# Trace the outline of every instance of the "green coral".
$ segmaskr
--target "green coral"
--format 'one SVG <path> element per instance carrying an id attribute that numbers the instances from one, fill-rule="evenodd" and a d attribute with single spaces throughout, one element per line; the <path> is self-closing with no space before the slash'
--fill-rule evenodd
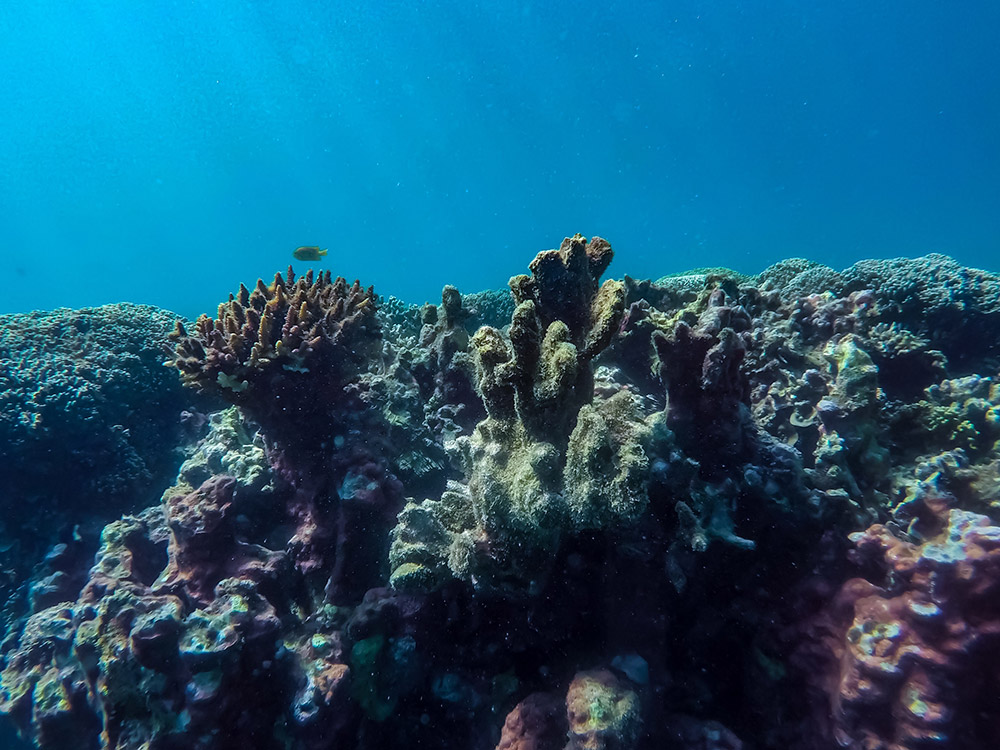
<path id="1" fill-rule="evenodd" d="M 385 721 L 392 715 L 400 699 L 414 688 L 420 673 L 415 640 L 411 637 L 387 638 L 380 633 L 353 643 L 350 654 L 350 662 L 352 678 L 351 694 L 368 717 L 377 722 Z"/>
<path id="2" fill-rule="evenodd" d="M 584 405 L 580 410 L 576 426 L 570 438 L 563 477 L 566 500 L 574 527 L 578 529 L 599 528 L 618 519 L 635 519 L 645 510 L 647 501 L 647 479 L 649 463 L 646 447 L 651 439 L 652 428 L 641 420 L 635 396 L 626 391 L 622 391 L 606 400 Z"/>
<path id="3" fill-rule="evenodd" d="M 558 250 L 542 251 L 529 266 L 532 276 L 516 276 L 509 282 L 516 304 L 508 336 L 493 327 L 482 327 L 472 338 L 480 391 L 488 414 L 470 436 L 458 439 L 465 461 L 465 482 L 453 483 L 438 501 L 408 504 L 399 517 L 390 554 L 393 586 L 422 588 L 451 576 L 469 580 L 480 588 L 519 587 L 542 576 L 566 532 L 634 519 L 645 508 L 647 461 L 644 448 L 649 433 L 629 395 L 594 404 L 593 359 L 607 347 L 624 317 L 624 284 L 614 280 L 598 283 L 612 257 L 611 246 L 599 237 L 589 241 L 578 235 L 566 239 Z"/>
<path id="4" fill-rule="evenodd" d="M 640 700 L 638 694 L 608 670 L 594 670 L 577 674 L 570 686 L 567 696 L 567 714 L 569 721 L 569 742 L 566 750 L 623 750 L 634 747 L 639 737 L 642 725 Z"/>

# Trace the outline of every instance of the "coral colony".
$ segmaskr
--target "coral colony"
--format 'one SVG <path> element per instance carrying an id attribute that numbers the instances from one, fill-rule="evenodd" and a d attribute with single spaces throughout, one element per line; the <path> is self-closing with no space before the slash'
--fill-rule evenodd
<path id="1" fill-rule="evenodd" d="M 608 241 L 576 235 L 536 257 L 505 293 L 466 295 L 445 286 L 441 304 L 411 307 L 329 274 L 281 275 L 239 291 L 193 324 L 152 308 L 125 306 L 4 317 L 0 337 L 1 562 L 7 631 L 1 648 L 0 707 L 24 739 L 45 750 L 420 748 L 482 750 L 778 749 L 969 750 L 1000 746 L 1000 457 L 1000 276 L 961 267 L 945 256 L 861 262 L 841 272 L 803 260 L 786 260 L 753 277 L 713 268 L 653 281 L 602 279 L 613 256 Z"/>

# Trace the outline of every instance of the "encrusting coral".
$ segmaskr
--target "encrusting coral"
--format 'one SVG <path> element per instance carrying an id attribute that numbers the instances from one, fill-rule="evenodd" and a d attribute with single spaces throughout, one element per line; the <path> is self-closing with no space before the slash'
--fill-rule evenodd
<path id="1" fill-rule="evenodd" d="M 997 708 L 997 649 L 1000 644 L 1000 528 L 984 516 L 950 507 L 941 497 L 925 497 L 909 537 L 879 523 L 852 535 L 856 559 L 872 571 L 868 578 L 855 578 L 845 582 L 819 624 L 828 646 L 826 669 L 813 672 L 818 698 L 829 703 L 817 706 L 817 714 L 829 716 L 831 733 L 840 746 L 917 750 L 933 744 L 965 749 L 993 746 L 1000 737 L 1000 725 L 984 718 Z"/>

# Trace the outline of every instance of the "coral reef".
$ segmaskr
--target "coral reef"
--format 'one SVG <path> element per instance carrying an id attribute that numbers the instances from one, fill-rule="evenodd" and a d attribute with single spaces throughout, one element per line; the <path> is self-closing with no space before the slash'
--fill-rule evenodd
<path id="1" fill-rule="evenodd" d="M 567 745 L 567 750 L 624 750 L 635 747 L 641 730 L 641 721 L 638 694 L 606 669 L 577 673 L 570 685 L 566 699 L 570 741 Z"/>
<path id="2" fill-rule="evenodd" d="M 953 361 L 953 366 L 960 368 L 959 374 L 973 373 L 985 358 L 996 367 L 1000 355 L 996 343 L 1000 334 L 1000 275 L 975 269 L 964 268 L 953 259 L 941 254 L 933 253 L 916 259 L 902 258 L 860 261 L 842 273 L 843 285 L 840 290 L 842 294 L 862 289 L 873 289 L 879 303 L 881 322 L 905 325 L 912 333 L 927 338 L 931 345 Z"/>
<path id="3" fill-rule="evenodd" d="M 509 283 L 516 306 L 507 338 L 497 328 L 481 327 L 472 340 L 480 390 L 487 414 L 470 437 L 462 439 L 467 475 L 464 483 L 454 482 L 440 500 L 408 505 L 401 514 L 390 553 L 393 585 L 403 589 L 447 578 L 476 579 L 479 587 L 517 585 L 540 576 L 566 530 L 599 526 L 608 514 L 626 518 L 638 516 L 646 500 L 642 477 L 648 463 L 641 445 L 648 433 L 628 395 L 591 407 L 594 388 L 593 359 L 609 345 L 624 316 L 624 284 L 613 280 L 598 284 L 613 255 L 609 243 L 597 237 L 589 242 L 579 235 L 565 240 L 559 250 L 542 251 L 530 264 L 531 275 L 514 276 Z M 615 498 L 606 508 L 604 498 Z"/>
<path id="4" fill-rule="evenodd" d="M 0 316 L 0 571 L 0 603 L 5 601 L 52 544 L 76 545 L 82 540 L 92 554 L 101 527 L 125 512 L 142 509 L 156 498 L 171 481 L 183 457 L 179 448 L 189 439 L 181 420 L 207 405 L 183 390 L 175 373 L 163 367 L 167 337 L 178 316 L 152 307 L 123 303 L 79 310 L 66 309 Z"/>
<path id="5" fill-rule="evenodd" d="M 328 271 L 314 278 L 312 270 L 297 279 L 291 266 L 284 277 L 277 273 L 269 286 L 259 280 L 252 292 L 243 284 L 238 293 L 219 306 L 217 318 L 201 315 L 190 336 L 179 320 L 171 337 L 177 343 L 174 364 L 186 384 L 218 395 L 239 406 L 263 426 L 271 438 L 296 451 L 315 449 L 307 443 L 315 428 L 343 398 L 344 386 L 356 378 L 380 345 L 373 291 L 331 276 Z"/>
<path id="6" fill-rule="evenodd" d="M 324 578 L 327 596 L 336 599 L 359 598 L 376 579 L 385 543 L 382 526 L 390 527 L 402 500 L 400 483 L 389 468 L 389 446 L 368 436 L 384 433 L 385 411 L 376 407 L 379 396 L 364 379 L 382 354 L 382 341 L 375 308 L 374 291 L 324 273 L 315 278 L 311 270 L 297 279 L 291 266 L 284 277 L 278 273 L 269 286 L 259 279 L 252 293 L 245 285 L 219 308 L 217 318 L 200 317 L 191 336 L 179 321 L 171 337 L 177 342 L 174 364 L 188 385 L 224 397 L 261 425 L 273 465 L 296 490 L 289 502 L 297 526 L 291 542 L 297 566 Z"/>
<path id="7" fill-rule="evenodd" d="M 863 262 L 841 272 L 800 258 L 783 261 L 755 276 L 713 267 L 651 280 L 606 278 L 613 251 L 607 241 L 577 235 L 538 255 L 505 291 L 464 295 L 449 285 L 435 304 L 409 305 L 328 275 L 286 273 L 232 295 L 213 316 L 174 326 L 172 368 L 163 367 L 162 345 L 174 317 L 146 310 L 129 326 L 109 312 L 58 313 L 91 348 L 35 341 L 39 364 L 12 346 L 54 322 L 30 315 L 4 335 L 0 424 L 10 434 L 4 468 L 28 495 L 7 496 L 5 571 L 19 606 L 9 606 L 0 653 L 0 711 L 39 750 L 198 750 L 432 747 L 442 750 L 706 749 L 991 747 L 1000 743 L 998 565 L 1000 542 L 1000 357 L 996 277 L 939 257 Z M 89 428 L 99 445 L 76 493 L 42 494 L 45 442 L 27 442 L 29 405 L 63 450 Z M 95 510 L 101 485 L 114 502 Z"/>
<path id="8" fill-rule="evenodd" d="M 839 746 L 896 748 L 907 750 L 936 745 L 967 749 L 993 746 L 1000 738 L 997 720 L 997 647 L 1000 642 L 1000 609 L 996 606 L 1000 578 L 1000 528 L 985 516 L 953 508 L 942 498 L 927 497 L 907 536 L 880 523 L 851 535 L 857 560 L 875 581 L 857 577 L 844 583 L 820 622 L 828 650 L 825 670 L 813 671 L 819 700 L 827 701 L 816 710 L 831 717 L 828 731 Z"/>

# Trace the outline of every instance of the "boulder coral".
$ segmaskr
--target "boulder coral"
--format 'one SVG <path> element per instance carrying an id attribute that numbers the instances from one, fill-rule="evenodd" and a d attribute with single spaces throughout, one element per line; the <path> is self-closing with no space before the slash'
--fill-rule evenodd
<path id="1" fill-rule="evenodd" d="M 182 424 L 182 412 L 215 404 L 184 391 L 174 371 L 163 367 L 170 332 L 179 316 L 150 306 L 119 303 L 92 308 L 0 315 L 0 568 L 9 573 L 0 577 L 0 605 L 15 593 L 7 578 L 26 576 L 51 545 L 83 543 L 92 555 L 102 526 L 125 512 L 141 510 L 169 485 L 183 456 L 181 448 L 189 439 Z"/>

